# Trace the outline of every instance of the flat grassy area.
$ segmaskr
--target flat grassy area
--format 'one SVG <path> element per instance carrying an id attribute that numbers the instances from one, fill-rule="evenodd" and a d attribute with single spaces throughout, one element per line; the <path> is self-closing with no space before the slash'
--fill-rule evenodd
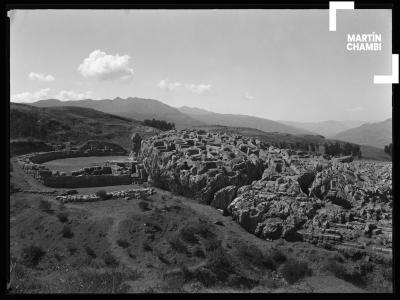
<path id="1" fill-rule="evenodd" d="M 50 161 L 42 164 L 51 170 L 56 170 L 60 171 L 65 172 L 69 174 L 73 171 L 80 169 L 84 167 L 88 167 L 102 164 L 108 161 L 128 161 L 128 156 L 95 156 L 91 157 L 83 157 L 69 158 Z"/>

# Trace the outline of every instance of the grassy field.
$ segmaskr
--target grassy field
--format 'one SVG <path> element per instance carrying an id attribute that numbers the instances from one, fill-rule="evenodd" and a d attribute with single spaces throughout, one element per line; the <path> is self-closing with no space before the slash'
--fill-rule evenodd
<path id="1" fill-rule="evenodd" d="M 44 165 L 51 170 L 56 170 L 64 172 L 68 174 L 76 170 L 80 169 L 84 167 L 88 167 L 103 164 L 104 162 L 117 160 L 120 161 L 128 161 L 128 156 L 94 156 L 92 157 L 81 157 L 62 159 L 50 161 L 43 164 Z"/>

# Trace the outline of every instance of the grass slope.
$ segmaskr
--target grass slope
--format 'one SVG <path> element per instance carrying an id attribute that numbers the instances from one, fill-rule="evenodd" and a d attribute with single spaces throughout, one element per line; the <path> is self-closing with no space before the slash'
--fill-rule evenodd
<path id="1" fill-rule="evenodd" d="M 10 103 L 10 140 L 21 140 L 21 138 L 34 138 L 43 140 L 47 142 L 66 142 L 81 143 L 90 140 L 99 140 L 116 143 L 129 150 L 130 145 L 130 136 L 133 132 L 137 132 L 144 137 L 152 135 L 160 131 L 158 130 L 141 124 L 141 122 L 127 118 L 105 113 L 92 109 L 81 107 L 68 106 L 64 107 L 45 107 L 41 108 L 23 104 Z"/>
<path id="2" fill-rule="evenodd" d="M 100 100 L 93 100 L 89 99 L 76 101 L 60 101 L 55 99 L 43 100 L 33 103 L 32 104 L 33 106 L 42 107 L 76 106 L 90 108 L 100 111 L 137 120 L 142 121 L 146 119 L 157 119 L 175 123 L 176 128 L 183 128 L 190 127 L 193 125 L 199 125 L 203 123 L 181 112 L 177 109 L 161 102 L 153 99 L 134 98 L 130 97 L 125 99 L 120 98 Z"/>

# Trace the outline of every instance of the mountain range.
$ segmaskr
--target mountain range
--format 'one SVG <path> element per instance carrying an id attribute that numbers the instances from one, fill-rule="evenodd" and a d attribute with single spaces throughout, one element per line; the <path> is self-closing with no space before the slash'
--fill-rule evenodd
<path id="1" fill-rule="evenodd" d="M 266 132 L 271 132 L 284 133 L 296 135 L 321 135 L 328 138 L 381 148 L 388 144 L 392 141 L 392 132 L 391 128 L 392 120 L 388 119 L 382 122 L 365 124 L 361 121 L 341 121 L 331 120 L 320 122 L 308 122 L 276 121 L 268 119 L 246 115 L 234 114 L 225 114 L 217 113 L 198 108 L 185 106 L 177 108 L 168 105 L 158 100 L 133 97 L 123 99 L 118 97 L 114 99 L 96 100 L 89 99 L 70 101 L 62 101 L 55 99 L 42 100 L 29 104 L 36 107 L 53 107 L 72 106 L 89 108 L 106 113 L 131 119 L 141 121 L 154 118 L 174 123 L 177 129 L 181 129 L 196 126 L 213 125 L 237 127 L 252 128 Z"/>
<path id="2" fill-rule="evenodd" d="M 361 121 L 357 121 L 347 120 L 343 121 L 331 120 L 316 122 L 305 122 L 283 121 L 278 122 L 291 126 L 299 128 L 322 135 L 328 138 L 333 137 L 337 134 L 343 131 L 360 126 L 365 122 Z"/>
<path id="3" fill-rule="evenodd" d="M 100 111 L 141 121 L 153 118 L 175 123 L 175 126 L 179 129 L 195 126 L 204 125 L 219 125 L 228 126 L 249 127 L 265 131 L 295 134 L 314 134 L 306 130 L 296 128 L 291 126 L 267 119 L 244 115 L 222 114 L 210 112 L 201 109 L 180 108 L 180 109 L 172 107 L 157 100 L 138 98 L 135 97 L 126 99 L 116 98 L 112 100 L 108 99 L 102 100 L 93 100 L 89 99 L 73 101 L 62 101 L 54 99 L 42 100 L 30 104 L 37 107 L 72 106 L 77 106 L 95 109 Z M 203 110 L 204 114 L 198 113 Z"/>
<path id="4" fill-rule="evenodd" d="M 295 134 L 316 134 L 312 132 L 304 129 L 303 129 L 288 125 L 275 121 L 263 118 L 256 117 L 247 115 L 233 114 L 224 114 L 212 112 L 202 109 L 184 106 L 179 108 L 180 111 L 185 114 L 206 124 L 213 125 L 217 125 L 239 127 L 243 127 L 252 128 L 268 132 L 273 132 Z"/>
<path id="5" fill-rule="evenodd" d="M 373 123 L 367 123 L 355 128 L 349 129 L 339 133 L 332 138 L 355 143 L 361 145 L 367 145 L 379 148 L 382 148 L 386 145 L 392 143 L 392 117 L 381 122 Z"/>

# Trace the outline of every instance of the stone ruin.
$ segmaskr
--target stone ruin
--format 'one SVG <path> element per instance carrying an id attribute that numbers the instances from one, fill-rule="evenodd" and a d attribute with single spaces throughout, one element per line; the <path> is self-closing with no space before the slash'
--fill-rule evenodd
<path id="1" fill-rule="evenodd" d="M 46 152 L 32 153 L 19 156 L 18 161 L 24 171 L 43 184 L 50 187 L 61 188 L 68 188 L 89 187 L 111 185 L 121 185 L 130 184 L 134 182 L 141 183 L 147 181 L 147 175 L 142 165 L 136 161 L 123 162 L 115 161 L 109 161 L 97 166 L 85 167 L 78 170 L 72 171 L 70 175 L 56 170 L 50 170 L 42 163 L 53 160 L 76 157 L 95 156 L 122 155 L 126 155 L 126 151 L 118 145 L 94 141 L 89 141 L 78 149 L 70 150 L 63 150 Z"/>
<path id="2" fill-rule="evenodd" d="M 345 251 L 349 249 L 362 249 L 391 254 L 392 238 L 392 165 L 389 163 L 354 161 L 352 157 L 346 157 L 327 159 L 323 156 L 313 153 L 268 147 L 259 140 L 242 136 L 208 132 L 201 130 L 167 131 L 142 141 L 141 157 L 146 171 L 149 175 L 148 181 L 153 185 L 192 198 L 221 210 L 224 214 L 229 215 L 248 231 L 262 238 L 272 240 L 282 238 L 291 241 L 306 241 L 323 247 Z"/>
<path id="3" fill-rule="evenodd" d="M 90 167 L 74 171 L 71 176 L 51 171 L 41 164 L 45 161 L 62 158 L 95 155 L 90 149 L 29 154 L 19 157 L 19 161 L 25 171 L 46 185 L 57 187 L 79 187 L 127 184 L 147 181 L 154 186 L 189 197 L 220 210 L 226 215 L 231 215 L 243 228 L 261 238 L 271 240 L 283 238 L 290 241 L 305 241 L 330 249 L 345 251 L 392 254 L 392 163 L 357 161 L 350 157 L 330 158 L 319 154 L 278 148 L 266 145 L 258 139 L 235 134 L 215 133 L 194 129 L 190 130 L 164 132 L 143 141 L 134 134 L 132 151 L 135 158 L 128 162 L 108 162 L 101 166 Z M 97 201 L 96 195 L 70 195 L 62 201 Z M 122 198 L 126 193 L 117 196 Z"/>
<path id="4" fill-rule="evenodd" d="M 128 200 L 133 199 L 145 199 L 150 196 L 154 194 L 154 190 L 151 188 L 139 188 L 135 189 L 130 189 L 110 192 L 106 194 L 110 199 L 118 199 L 123 198 Z M 101 197 L 95 194 L 82 195 L 73 195 L 57 196 L 55 199 L 62 203 L 70 203 L 87 202 L 102 201 Z"/>

